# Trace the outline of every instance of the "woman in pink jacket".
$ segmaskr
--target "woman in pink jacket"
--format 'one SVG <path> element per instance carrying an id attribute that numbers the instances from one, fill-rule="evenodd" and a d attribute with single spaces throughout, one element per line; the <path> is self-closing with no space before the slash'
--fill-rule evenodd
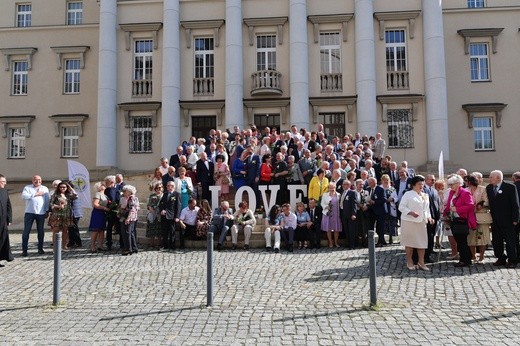
<path id="1" fill-rule="evenodd" d="M 444 215 L 448 221 L 450 219 L 452 233 L 457 243 L 457 247 L 460 255 L 460 261 L 454 265 L 457 267 L 464 267 L 472 264 L 470 250 L 467 242 L 467 238 L 469 233 L 469 229 L 476 229 L 477 227 L 476 218 L 474 208 L 474 202 L 471 193 L 462 187 L 463 183 L 463 179 L 458 175 L 453 175 L 448 180 L 448 186 L 451 188 L 444 211 Z"/>

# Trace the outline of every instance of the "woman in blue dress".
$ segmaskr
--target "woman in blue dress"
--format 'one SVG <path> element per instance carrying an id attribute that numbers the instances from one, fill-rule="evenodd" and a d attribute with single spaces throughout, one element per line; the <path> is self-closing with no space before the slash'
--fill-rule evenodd
<path id="1" fill-rule="evenodd" d="M 248 151 L 244 150 L 240 158 L 241 159 L 237 159 L 233 162 L 232 171 L 233 181 L 235 188 L 235 190 L 239 190 L 238 189 L 246 184 L 247 168 L 246 162 L 248 155 Z"/>
<path id="2" fill-rule="evenodd" d="M 175 190 L 180 194 L 181 198 L 181 209 L 187 208 L 189 199 L 192 197 L 193 189 L 194 189 L 192 181 L 190 177 L 186 176 L 186 170 L 183 166 L 178 169 L 179 176 L 174 180 L 175 186 Z"/>

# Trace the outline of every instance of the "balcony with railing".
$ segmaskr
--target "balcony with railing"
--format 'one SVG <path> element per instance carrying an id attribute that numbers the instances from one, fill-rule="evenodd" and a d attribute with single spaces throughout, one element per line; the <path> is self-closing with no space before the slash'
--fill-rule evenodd
<path id="1" fill-rule="evenodd" d="M 341 92 L 342 90 L 342 74 L 340 73 L 328 73 L 324 74 L 321 74 L 320 79 L 321 77 L 321 91 L 324 92 Z"/>
<path id="2" fill-rule="evenodd" d="M 282 95 L 281 84 L 281 73 L 277 71 L 273 70 L 261 70 L 255 72 L 251 75 L 252 83 L 251 95 Z"/>
<path id="3" fill-rule="evenodd" d="M 387 71 L 387 90 L 409 90 L 409 72 L 407 71 Z"/>
<path id="4" fill-rule="evenodd" d="M 152 80 L 133 80 L 132 83 L 132 96 L 135 97 L 151 97 L 152 95 Z"/>
<path id="5" fill-rule="evenodd" d="M 193 94 L 197 96 L 215 95 L 214 94 L 214 78 L 194 78 L 193 81 Z"/>

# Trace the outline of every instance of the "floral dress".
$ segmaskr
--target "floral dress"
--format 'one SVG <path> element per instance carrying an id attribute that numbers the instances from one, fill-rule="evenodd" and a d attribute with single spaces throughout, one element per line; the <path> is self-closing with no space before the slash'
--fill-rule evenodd
<path id="1" fill-rule="evenodd" d="M 151 238 L 159 237 L 162 235 L 161 222 L 158 206 L 163 194 L 158 195 L 154 193 L 149 196 L 147 207 L 152 208 L 155 215 L 155 219 L 151 222 L 147 219 L 146 237 Z"/>
<path id="2" fill-rule="evenodd" d="M 202 222 L 202 224 L 197 223 L 196 230 L 196 235 L 198 238 L 202 238 L 206 237 L 209 227 L 210 222 L 212 217 L 212 215 L 211 211 L 207 211 L 203 208 L 200 208 L 197 214 L 197 220 L 198 222 Z"/>
<path id="3" fill-rule="evenodd" d="M 51 228 L 57 228 L 62 229 L 73 225 L 73 221 L 71 205 L 71 201 L 78 196 L 68 194 L 65 196 L 54 194 L 51 199 L 50 206 L 50 214 L 48 223 Z M 52 207 L 55 205 L 59 205 L 63 207 L 63 209 L 56 209 Z"/>
<path id="4" fill-rule="evenodd" d="M 220 186 L 221 188 L 220 193 L 223 194 L 228 194 L 229 192 L 229 184 L 231 180 L 230 177 L 230 172 L 228 167 L 226 163 L 222 163 L 219 165 L 217 164 L 215 168 L 215 185 Z M 226 178 L 227 180 L 227 184 L 224 184 L 225 180 Z"/>

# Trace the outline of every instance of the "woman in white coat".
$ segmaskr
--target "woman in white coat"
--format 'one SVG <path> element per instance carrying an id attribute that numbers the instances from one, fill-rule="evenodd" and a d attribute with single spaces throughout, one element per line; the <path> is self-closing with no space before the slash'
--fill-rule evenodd
<path id="1" fill-rule="evenodd" d="M 405 247 L 407 266 L 409 270 L 414 270 L 418 268 L 425 271 L 429 271 L 424 262 L 424 256 L 428 243 L 426 224 L 428 222 L 433 223 L 429 209 L 429 198 L 427 194 L 423 193 L 423 189 L 425 178 L 420 175 L 416 175 L 411 180 L 411 185 L 412 189 L 408 191 L 403 195 L 399 204 L 399 209 L 401 212 L 401 242 Z M 417 268 L 414 264 L 412 257 L 414 249 L 417 249 L 418 257 L 418 263 Z"/>

